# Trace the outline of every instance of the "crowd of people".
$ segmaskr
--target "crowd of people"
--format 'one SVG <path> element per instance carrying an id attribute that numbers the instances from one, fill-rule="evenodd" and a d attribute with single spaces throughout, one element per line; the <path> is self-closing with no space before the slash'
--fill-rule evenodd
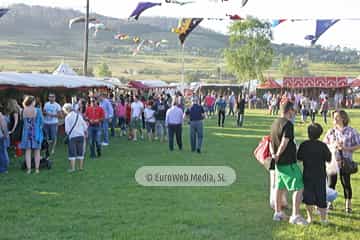
<path id="1" fill-rule="evenodd" d="M 102 156 L 102 148 L 110 145 L 110 138 L 118 134 L 121 138 L 126 136 L 131 141 L 142 140 L 168 142 L 170 151 L 174 151 L 174 137 L 179 149 L 183 150 L 182 137 L 182 130 L 184 122 L 189 124 L 190 134 L 190 147 L 192 152 L 201 153 L 204 135 L 203 126 L 203 119 L 217 116 L 218 127 L 224 127 L 226 116 L 236 119 L 237 127 L 242 127 L 244 122 L 244 114 L 247 101 L 241 94 L 237 96 L 233 92 L 227 96 L 213 91 L 204 96 L 193 95 L 188 104 L 180 91 L 173 94 L 162 92 L 153 92 L 146 97 L 141 94 L 121 94 L 117 95 L 105 93 L 75 100 L 70 103 L 58 103 L 54 92 L 48 95 L 48 101 L 43 104 L 35 96 L 27 96 L 23 99 L 22 106 L 14 99 L 7 100 L 7 104 L 0 105 L 1 141 L 1 165 L 0 172 L 6 172 L 9 161 L 8 147 L 14 148 L 16 157 L 24 156 L 27 173 L 31 173 L 33 167 L 36 174 L 40 169 L 41 152 L 45 142 L 51 157 L 55 154 L 59 133 L 59 127 L 63 126 L 68 146 L 69 172 L 74 172 L 76 168 L 75 163 L 79 162 L 78 170 L 83 170 L 86 150 L 88 147 L 90 158 L 97 158 Z"/>
<path id="2" fill-rule="evenodd" d="M 14 148 L 16 157 L 24 156 L 27 171 L 29 175 L 34 167 L 35 174 L 40 172 L 41 149 L 46 141 L 51 156 L 55 154 L 56 147 L 59 134 L 58 130 L 63 122 L 65 136 L 65 141 L 68 147 L 69 172 L 74 172 L 76 168 L 75 163 L 79 163 L 78 170 L 83 170 L 86 150 L 88 145 L 90 158 L 96 158 L 101 157 L 103 147 L 109 146 L 111 138 L 118 134 L 122 137 L 126 137 L 132 141 L 142 140 L 168 142 L 170 151 L 174 151 L 174 137 L 180 150 L 183 150 L 182 137 L 182 127 L 185 119 L 190 124 L 190 135 L 191 151 L 201 153 L 203 138 L 203 120 L 205 116 L 205 110 L 201 104 L 200 98 L 194 95 L 191 100 L 191 104 L 185 107 L 185 99 L 179 91 L 174 96 L 161 92 L 152 94 L 146 98 L 143 96 L 132 94 L 114 96 L 106 93 L 91 96 L 87 99 L 80 99 L 70 103 L 64 103 L 62 107 L 56 100 L 56 96 L 52 92 L 48 96 L 48 101 L 43 105 L 36 101 L 35 96 L 26 96 L 20 106 L 15 99 L 10 99 L 6 106 L 0 104 L 0 173 L 7 173 L 9 162 L 8 147 Z"/>
<path id="3" fill-rule="evenodd" d="M 360 149 L 360 136 L 356 129 L 349 127 L 350 119 L 347 113 L 343 110 L 336 110 L 332 112 L 333 126 L 325 135 L 322 142 L 319 140 L 323 132 L 322 126 L 314 121 L 308 127 L 308 134 L 309 140 L 302 143 L 297 147 L 295 140 L 293 120 L 297 112 L 295 103 L 291 101 L 287 101 L 280 105 L 280 110 L 281 116 L 273 122 L 271 133 L 271 141 L 270 150 L 272 158 L 271 170 L 275 170 L 276 180 L 276 188 L 273 220 L 278 221 L 289 219 L 290 223 L 305 225 L 313 221 L 313 207 L 316 206 L 321 216 L 321 223 L 327 224 L 327 211 L 334 209 L 332 202 L 327 199 L 327 188 L 335 190 L 337 179 L 339 175 L 344 192 L 345 204 L 345 213 L 352 213 L 352 206 L 351 202 L 352 198 L 351 173 L 347 172 L 344 167 L 345 161 L 348 163 L 353 161 L 353 152 Z M 290 219 L 284 214 L 284 195 L 288 192 L 293 192 L 292 213 Z M 306 221 L 300 214 L 300 208 L 301 202 L 305 203 L 307 214 Z M 303 173 L 298 165 L 297 161 L 303 162 Z"/>

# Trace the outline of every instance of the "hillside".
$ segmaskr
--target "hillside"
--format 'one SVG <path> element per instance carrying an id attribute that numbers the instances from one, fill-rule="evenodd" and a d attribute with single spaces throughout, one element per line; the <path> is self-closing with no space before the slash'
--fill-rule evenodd
<path id="1" fill-rule="evenodd" d="M 70 30 L 68 26 L 69 20 L 83 14 L 74 10 L 17 4 L 10 6 L 11 11 L 0 20 L 0 70 L 29 71 L 52 71 L 59 62 L 65 60 L 77 68 L 81 67 L 83 43 L 83 24 L 74 25 Z M 117 19 L 95 14 L 91 14 L 107 26 L 112 31 L 101 31 L 96 38 L 91 35 L 89 44 L 89 60 L 92 67 L 101 62 L 108 62 L 112 68 L 114 75 L 129 78 L 158 78 L 170 81 L 178 81 L 180 69 L 180 49 L 177 35 L 169 30 L 178 25 L 178 19 L 172 18 L 150 17 L 142 17 L 138 22 L 132 22 L 122 19 Z M 265 74 L 280 78 L 278 67 L 280 55 L 294 55 L 295 57 L 307 59 L 312 74 L 357 76 L 360 72 L 359 55 L 358 51 L 336 47 L 325 49 L 319 46 L 308 48 L 291 44 L 283 44 L 279 45 L 273 44 L 275 55 L 272 68 Z M 229 37 L 198 26 L 186 42 L 186 64 L 187 72 L 195 75 L 209 77 L 217 75 L 218 68 L 224 68 L 223 60 L 220 56 L 223 49 L 227 47 Z M 169 42 L 158 48 L 144 48 L 137 57 L 132 57 L 132 49 L 137 46 L 131 41 L 120 41 L 113 38 L 118 32 L 146 39 L 156 41 L 165 39 Z M 135 72 L 134 76 L 126 73 Z"/>

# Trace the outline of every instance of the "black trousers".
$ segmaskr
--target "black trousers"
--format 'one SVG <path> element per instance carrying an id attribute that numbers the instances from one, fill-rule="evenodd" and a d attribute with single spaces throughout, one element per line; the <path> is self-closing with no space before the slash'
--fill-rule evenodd
<path id="1" fill-rule="evenodd" d="M 172 152 L 174 149 L 174 134 L 176 137 L 176 141 L 178 146 L 181 151 L 182 149 L 182 124 L 169 124 L 168 127 L 168 134 L 169 148 Z"/>
<path id="2" fill-rule="evenodd" d="M 224 126 L 225 116 L 225 110 L 219 110 L 218 113 L 218 125 L 220 128 L 220 121 L 223 127 Z"/>
<path id="3" fill-rule="evenodd" d="M 344 194 L 344 198 L 347 199 L 352 199 L 352 190 L 351 183 L 350 174 L 344 174 L 340 169 L 340 180 L 343 188 Z M 336 185 L 337 181 L 337 175 L 331 175 L 333 176 L 328 176 L 328 183 L 329 187 L 335 190 Z"/>
<path id="4" fill-rule="evenodd" d="M 310 113 L 311 121 L 314 122 L 315 122 L 315 120 L 316 112 L 311 110 Z"/>

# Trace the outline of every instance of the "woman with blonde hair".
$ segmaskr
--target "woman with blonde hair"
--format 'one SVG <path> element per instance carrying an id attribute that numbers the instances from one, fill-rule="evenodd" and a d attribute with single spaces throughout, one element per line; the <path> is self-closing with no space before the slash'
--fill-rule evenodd
<path id="1" fill-rule="evenodd" d="M 9 120 L 8 127 L 10 138 L 10 142 L 15 148 L 15 154 L 18 158 L 19 157 L 23 154 L 19 146 L 20 145 L 21 137 L 22 122 L 21 121 L 21 113 L 22 109 L 21 108 L 15 99 L 9 99 L 7 105 L 7 110 L 9 114 Z"/>
<path id="2" fill-rule="evenodd" d="M 34 152 L 35 164 L 35 173 L 39 173 L 40 157 L 40 153 L 41 147 L 43 140 L 43 118 L 42 111 L 38 108 L 35 107 L 36 102 L 35 97 L 31 96 L 26 96 L 23 102 L 23 108 L 24 106 L 23 115 L 23 125 L 22 136 L 21 140 L 20 147 L 25 150 L 25 158 L 28 175 L 31 173 L 31 155 L 32 151 Z"/>

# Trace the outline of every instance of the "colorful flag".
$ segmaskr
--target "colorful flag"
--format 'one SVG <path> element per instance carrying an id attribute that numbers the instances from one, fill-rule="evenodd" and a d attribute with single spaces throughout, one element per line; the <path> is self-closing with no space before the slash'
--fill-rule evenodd
<path id="1" fill-rule="evenodd" d="M 232 15 L 230 14 L 226 14 L 226 17 L 227 15 L 230 19 L 231 20 L 235 20 L 233 21 L 239 20 L 243 20 L 245 19 L 240 16 L 241 15 L 236 14 Z"/>
<path id="2" fill-rule="evenodd" d="M 126 40 L 130 38 L 129 36 L 130 35 L 124 34 L 118 33 L 120 34 L 116 34 L 114 37 L 114 39 L 122 40 Z"/>
<path id="3" fill-rule="evenodd" d="M 331 27 L 339 21 L 341 20 L 339 19 L 326 19 L 322 20 L 317 20 L 316 23 L 316 30 L 315 35 L 309 35 L 305 36 L 305 40 L 309 40 L 311 41 L 311 45 L 314 45 L 320 37 L 323 34 Z"/>
<path id="4" fill-rule="evenodd" d="M 71 29 L 73 24 L 80 23 L 84 23 L 86 20 L 87 19 L 83 16 L 79 17 L 78 17 L 71 19 L 70 18 L 69 25 L 69 29 Z M 89 22 L 96 22 L 97 20 L 97 19 L 93 17 L 89 17 Z"/>
<path id="5" fill-rule="evenodd" d="M 171 0 L 165 0 L 166 3 L 176 4 L 182 6 L 188 4 L 195 3 L 195 1 L 185 1 Z"/>
<path id="6" fill-rule="evenodd" d="M 288 19 L 275 19 L 277 20 L 273 20 L 272 23 L 272 27 L 275 27 L 282 23 L 286 21 Z"/>
<path id="7" fill-rule="evenodd" d="M 157 6 L 161 6 L 161 3 L 145 2 L 139 2 L 136 8 L 132 13 L 129 18 L 129 19 L 134 18 L 135 20 L 139 20 L 138 19 L 143 12 L 148 9 Z"/>
<path id="8" fill-rule="evenodd" d="M 178 34 L 179 35 L 179 39 L 182 45 L 183 45 L 188 35 L 202 22 L 203 18 L 183 18 L 185 19 L 180 19 L 179 24 L 177 28 L 172 29 L 172 32 L 174 32 Z"/>
<path id="9" fill-rule="evenodd" d="M 0 18 L 6 14 L 9 10 L 8 8 L 0 8 Z"/>

